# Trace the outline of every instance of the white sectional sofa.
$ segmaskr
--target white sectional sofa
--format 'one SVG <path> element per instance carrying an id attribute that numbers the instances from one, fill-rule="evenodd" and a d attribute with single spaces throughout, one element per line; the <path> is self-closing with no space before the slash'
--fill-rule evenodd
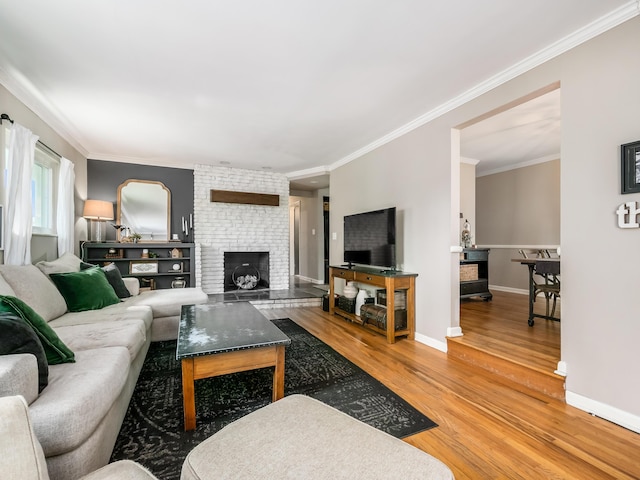
<path id="1" fill-rule="evenodd" d="M 35 355 L 22 353 L 0 356 L 0 397 L 20 395 L 27 401 L 34 431 L 43 449 L 51 479 L 76 479 L 107 464 L 128 406 L 136 382 L 151 341 L 176 339 L 181 305 L 206 303 L 207 295 L 199 288 L 157 290 L 139 293 L 136 280 L 124 279 L 132 296 L 116 303 L 96 310 L 69 312 L 66 301 L 47 274 L 80 270 L 80 259 L 68 255 L 55 262 L 24 266 L 0 266 L 0 295 L 18 298 L 28 305 L 50 326 L 60 339 L 75 355 L 75 362 L 48 366 L 48 385 L 39 393 L 39 373 Z"/>

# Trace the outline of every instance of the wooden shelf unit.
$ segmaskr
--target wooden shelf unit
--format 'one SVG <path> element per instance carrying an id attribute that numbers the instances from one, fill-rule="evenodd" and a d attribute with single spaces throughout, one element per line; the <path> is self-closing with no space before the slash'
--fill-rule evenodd
<path id="1" fill-rule="evenodd" d="M 340 309 L 335 305 L 335 280 L 340 279 L 384 288 L 386 291 L 387 309 L 386 331 L 371 324 L 365 324 L 366 327 L 386 336 L 388 343 L 394 343 L 397 337 L 415 338 L 415 279 L 418 274 L 396 271 L 390 271 L 377 268 L 355 266 L 351 268 L 335 266 L 330 266 L 329 271 L 329 283 L 330 287 L 329 298 L 329 314 L 336 314 L 355 322 L 362 323 L 361 319 L 356 315 Z M 405 290 L 406 295 L 407 325 L 405 329 L 395 330 L 395 290 Z"/>
<path id="2" fill-rule="evenodd" d="M 81 244 L 82 261 L 102 266 L 113 262 L 119 269 L 122 277 L 135 277 L 143 280 L 152 280 L 155 289 L 164 289 L 171 288 L 171 284 L 176 277 L 182 277 L 186 282 L 186 287 L 192 287 L 196 286 L 195 271 L 195 243 L 170 242 L 156 243 L 121 243 L 111 242 L 103 243 L 85 242 Z M 157 272 L 132 273 L 130 269 L 132 262 L 157 263 Z M 157 258 L 142 258 L 142 249 L 147 249 L 150 254 L 158 254 Z M 181 251 L 182 257 L 175 258 L 170 255 L 173 248 Z M 172 271 L 172 266 L 177 263 L 181 265 L 181 271 Z M 110 249 L 115 249 L 117 257 L 107 256 Z"/>
<path id="3" fill-rule="evenodd" d="M 465 248 L 460 255 L 460 266 L 475 266 L 477 269 L 477 278 L 470 280 L 460 280 L 460 298 L 463 299 L 477 296 L 481 297 L 486 301 L 490 301 L 493 296 L 489 289 L 489 268 L 488 264 L 489 254 L 489 249 L 485 248 Z"/>

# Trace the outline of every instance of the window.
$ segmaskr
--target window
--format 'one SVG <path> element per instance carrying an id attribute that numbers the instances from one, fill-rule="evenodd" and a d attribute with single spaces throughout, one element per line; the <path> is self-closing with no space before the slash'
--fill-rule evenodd
<path id="1" fill-rule="evenodd" d="M 32 218 L 32 229 L 34 234 L 56 235 L 55 223 L 56 195 L 59 160 L 45 148 L 43 148 L 40 144 L 36 144 L 34 165 L 32 173 L 31 189 L 32 207 L 33 205 Z"/>
<path id="2" fill-rule="evenodd" d="M 56 235 L 55 223 L 57 190 L 57 182 L 59 166 L 59 158 L 38 142 L 35 149 L 35 155 L 31 183 L 32 219 L 32 233 L 38 235 Z M 10 127 L 3 122 L 0 132 L 0 143 L 2 155 L 0 160 L 3 177 L 0 190 L 4 199 L 7 186 L 7 162 L 9 150 Z"/>

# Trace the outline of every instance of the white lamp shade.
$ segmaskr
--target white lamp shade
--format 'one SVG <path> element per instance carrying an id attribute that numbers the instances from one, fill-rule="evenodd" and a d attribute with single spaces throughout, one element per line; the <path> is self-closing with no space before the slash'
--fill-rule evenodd
<path id="1" fill-rule="evenodd" d="M 111 202 L 99 200 L 86 200 L 84 206 L 83 217 L 88 219 L 97 220 L 114 220 L 113 209 L 113 203 Z"/>

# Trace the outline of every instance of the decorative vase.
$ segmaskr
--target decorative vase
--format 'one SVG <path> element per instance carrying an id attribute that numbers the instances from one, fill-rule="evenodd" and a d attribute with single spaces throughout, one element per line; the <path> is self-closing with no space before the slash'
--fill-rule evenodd
<path id="1" fill-rule="evenodd" d="M 360 317 L 361 308 L 364 304 L 367 297 L 367 293 L 364 289 L 360 289 L 356 297 L 355 310 L 355 314 Z"/>
<path id="2" fill-rule="evenodd" d="M 358 293 L 358 289 L 354 284 L 353 282 L 347 282 L 346 286 L 344 287 L 343 294 L 346 298 L 352 299 L 356 297 Z"/>
<path id="3" fill-rule="evenodd" d="M 171 286 L 173 288 L 185 288 L 186 286 L 186 282 L 184 278 L 185 277 L 174 277 L 176 278 L 172 281 Z"/>
<path id="4" fill-rule="evenodd" d="M 469 222 L 466 218 L 465 220 L 461 234 L 461 246 L 464 248 L 470 248 L 471 246 L 471 227 Z"/>

